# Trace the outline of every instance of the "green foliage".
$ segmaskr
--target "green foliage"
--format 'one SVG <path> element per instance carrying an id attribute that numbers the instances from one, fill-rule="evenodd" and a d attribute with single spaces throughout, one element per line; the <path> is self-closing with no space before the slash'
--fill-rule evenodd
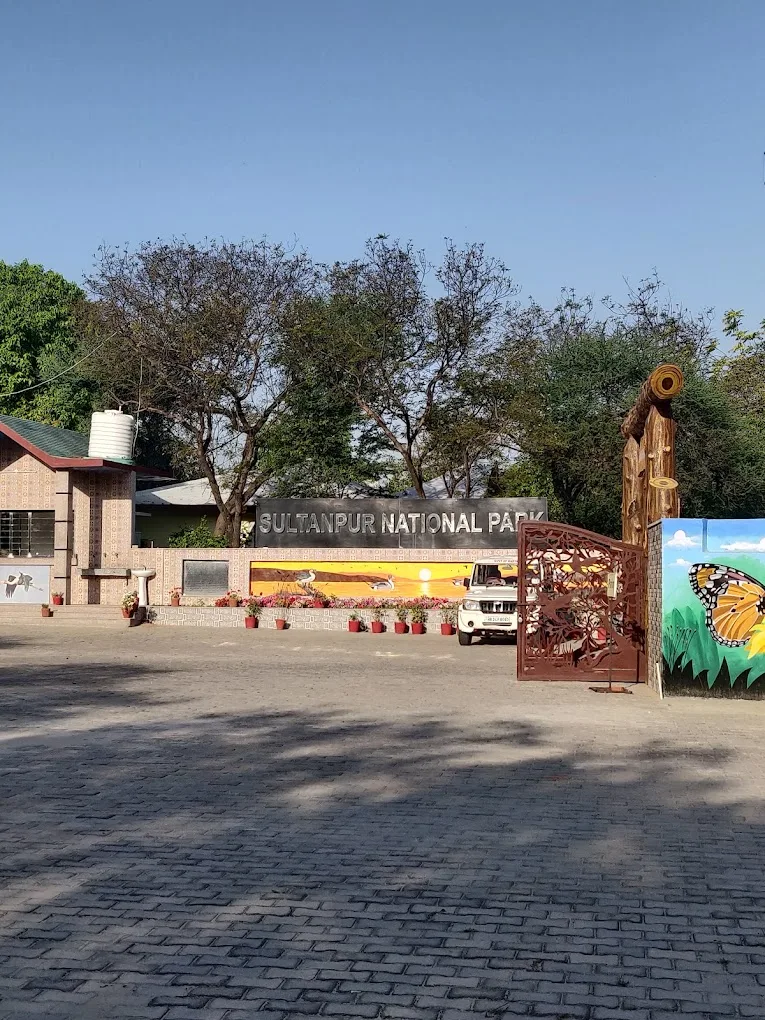
<path id="1" fill-rule="evenodd" d="M 534 461 L 528 457 L 521 457 L 504 470 L 497 469 L 492 474 L 491 491 L 487 491 L 487 496 L 506 497 L 544 497 L 548 499 L 548 515 L 551 520 L 562 520 L 562 508 L 556 496 L 551 477 Z"/>
<path id="2" fill-rule="evenodd" d="M 85 380 L 80 371 L 67 372 L 50 384 L 28 393 L 13 394 L 58 375 L 77 361 L 78 343 L 75 321 L 76 310 L 85 297 L 81 289 L 58 274 L 24 261 L 14 265 L 0 262 L 0 412 L 65 428 L 86 430 L 93 405 L 96 388 Z"/>
<path id="3" fill-rule="evenodd" d="M 552 518 L 617 537 L 621 531 L 621 465 L 624 441 L 619 428 L 643 381 L 660 362 L 678 363 L 686 376 L 686 388 L 673 406 L 678 425 L 678 476 L 683 513 L 689 516 L 755 516 L 765 508 L 765 452 L 751 417 L 743 414 L 713 370 L 716 345 L 707 315 L 692 315 L 665 302 L 657 279 L 643 282 L 622 307 L 608 301 L 606 317 L 596 314 L 593 303 L 566 292 L 560 304 L 549 312 L 534 304 L 517 311 L 510 321 L 500 363 L 486 365 L 483 377 L 473 384 L 475 398 L 493 402 L 500 410 L 507 442 L 523 453 L 520 462 L 509 469 L 499 488 L 503 494 L 547 494 Z"/>
<path id="4" fill-rule="evenodd" d="M 354 404 L 315 379 L 306 379 L 290 394 L 283 415 L 263 433 L 263 451 L 260 462 L 263 473 L 269 476 L 272 495 L 282 497 L 327 497 L 344 495 L 348 485 L 377 478 L 383 469 L 379 454 L 380 445 L 376 436 L 371 435 Z"/>
<path id="5" fill-rule="evenodd" d="M 215 535 L 210 525 L 209 518 L 200 518 L 200 523 L 193 527 L 188 527 L 171 535 L 168 542 L 169 547 L 178 548 L 222 548 L 228 545 L 226 537 Z"/>

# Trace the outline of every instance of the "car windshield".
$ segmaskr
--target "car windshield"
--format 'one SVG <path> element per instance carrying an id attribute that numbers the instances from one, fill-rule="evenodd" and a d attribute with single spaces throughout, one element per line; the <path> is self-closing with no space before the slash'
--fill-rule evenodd
<path id="1" fill-rule="evenodd" d="M 517 570 L 514 564 L 476 564 L 475 569 L 473 583 L 479 586 L 505 586 L 517 584 Z"/>

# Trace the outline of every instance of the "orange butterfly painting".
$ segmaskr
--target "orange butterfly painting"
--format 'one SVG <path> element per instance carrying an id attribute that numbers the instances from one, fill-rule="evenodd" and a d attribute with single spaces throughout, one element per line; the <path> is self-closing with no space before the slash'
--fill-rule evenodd
<path id="1" fill-rule="evenodd" d="M 689 571 L 690 585 L 705 609 L 705 621 L 710 634 L 718 644 L 728 647 L 743 647 L 751 638 L 755 629 L 765 621 L 765 585 L 739 569 L 719 564 L 699 563 L 693 565 Z"/>

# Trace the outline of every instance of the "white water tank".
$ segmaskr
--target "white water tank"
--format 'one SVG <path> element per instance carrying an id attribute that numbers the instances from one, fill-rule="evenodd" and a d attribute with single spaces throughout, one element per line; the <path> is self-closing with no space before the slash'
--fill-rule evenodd
<path id="1" fill-rule="evenodd" d="M 125 414 L 118 410 L 108 410 L 92 413 L 88 452 L 88 457 L 129 463 L 133 462 L 133 444 L 135 432 L 135 421 L 132 415 Z"/>

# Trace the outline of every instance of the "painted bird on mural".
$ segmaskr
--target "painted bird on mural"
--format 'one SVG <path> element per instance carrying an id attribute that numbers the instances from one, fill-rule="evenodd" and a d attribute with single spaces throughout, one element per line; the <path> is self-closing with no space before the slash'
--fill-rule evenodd
<path id="1" fill-rule="evenodd" d="M 302 587 L 310 585 L 314 582 L 316 575 L 314 570 L 310 569 L 305 572 L 301 573 L 296 576 L 296 583 Z"/>
<path id="2" fill-rule="evenodd" d="M 388 575 L 387 579 L 370 583 L 370 587 L 374 590 L 392 590 L 395 588 L 395 584 L 393 575 Z"/>

